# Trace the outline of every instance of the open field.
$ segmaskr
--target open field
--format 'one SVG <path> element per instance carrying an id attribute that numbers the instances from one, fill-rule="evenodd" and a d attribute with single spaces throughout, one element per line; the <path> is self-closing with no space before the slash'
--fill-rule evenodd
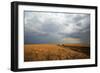
<path id="1" fill-rule="evenodd" d="M 25 44 L 24 47 L 24 60 L 25 62 L 30 61 L 40 61 L 55 60 L 65 60 L 69 59 L 67 60 L 74 59 L 86 59 L 90 58 L 89 52 L 90 50 L 90 48 L 86 46 L 81 46 L 83 45 L 79 46 L 71 45 L 64 44 L 64 45 L 50 44 Z"/>

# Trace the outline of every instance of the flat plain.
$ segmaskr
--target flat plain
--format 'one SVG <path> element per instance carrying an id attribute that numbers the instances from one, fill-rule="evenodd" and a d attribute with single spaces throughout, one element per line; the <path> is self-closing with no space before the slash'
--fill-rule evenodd
<path id="1" fill-rule="evenodd" d="M 57 60 L 69 60 L 74 59 L 72 60 L 77 59 L 89 59 L 90 57 L 90 47 L 88 46 L 83 45 L 79 44 L 25 44 L 24 47 L 24 60 L 25 62 L 34 61 L 42 61 Z"/>

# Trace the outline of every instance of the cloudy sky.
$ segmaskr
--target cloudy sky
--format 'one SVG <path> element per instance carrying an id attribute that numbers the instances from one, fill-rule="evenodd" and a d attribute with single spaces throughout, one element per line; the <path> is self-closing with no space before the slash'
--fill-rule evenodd
<path id="1" fill-rule="evenodd" d="M 24 40 L 25 44 L 30 44 L 34 43 L 32 44 L 47 43 L 56 43 L 54 44 L 62 43 L 66 43 L 64 44 L 70 43 L 74 43 L 89 44 L 90 42 L 90 15 L 88 14 L 68 13 L 64 13 L 48 12 L 39 12 L 29 11 L 25 11 L 24 14 Z"/>

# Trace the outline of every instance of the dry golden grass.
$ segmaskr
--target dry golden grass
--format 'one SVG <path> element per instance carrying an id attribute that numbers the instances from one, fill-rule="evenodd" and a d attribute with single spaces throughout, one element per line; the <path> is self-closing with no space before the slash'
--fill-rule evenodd
<path id="1" fill-rule="evenodd" d="M 24 61 L 41 61 L 45 60 L 43 61 L 50 60 L 59 60 L 74 59 L 85 59 L 89 58 L 89 56 L 81 52 L 75 51 L 69 48 L 65 48 L 57 45 L 55 44 L 28 44 L 24 46 Z"/>

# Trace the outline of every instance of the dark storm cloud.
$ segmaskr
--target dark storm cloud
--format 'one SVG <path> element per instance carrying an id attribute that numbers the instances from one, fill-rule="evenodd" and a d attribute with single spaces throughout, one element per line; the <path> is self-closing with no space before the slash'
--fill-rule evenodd
<path id="1" fill-rule="evenodd" d="M 67 43 L 69 42 L 63 39 L 67 38 L 79 38 L 81 39 L 75 42 L 84 43 L 89 43 L 90 39 L 90 15 L 88 14 L 74 14 L 70 13 L 72 14 L 64 13 L 52 13 L 48 12 L 50 13 L 44 12 L 27 12 L 26 10 L 25 15 L 25 27 L 24 25 L 25 31 L 24 29 L 25 35 L 25 43 L 34 43 L 38 41 L 38 43 L 46 43 L 48 42 L 53 43 L 51 42 L 56 43 Z M 40 36 L 34 36 L 35 34 L 38 35 L 39 35 Z M 41 35 L 38 34 L 43 34 Z"/>

